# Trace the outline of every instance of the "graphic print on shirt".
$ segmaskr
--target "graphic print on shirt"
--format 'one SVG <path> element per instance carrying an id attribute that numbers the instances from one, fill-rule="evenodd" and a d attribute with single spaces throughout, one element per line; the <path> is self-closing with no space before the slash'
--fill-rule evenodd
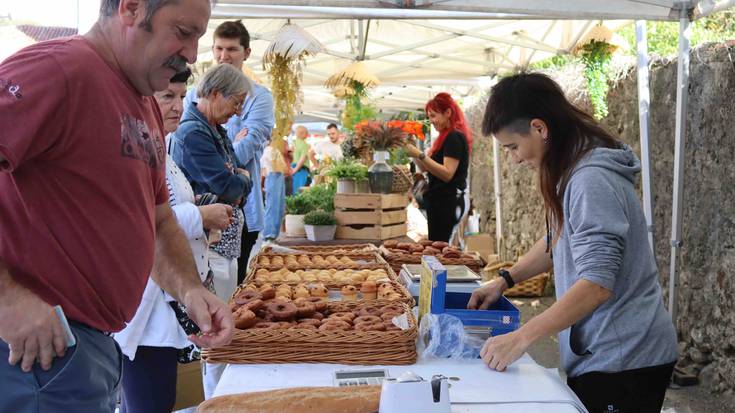
<path id="1" fill-rule="evenodd" d="M 0 79 L 0 91 L 4 92 L 8 95 L 16 99 L 17 100 L 21 100 L 23 97 L 20 91 L 21 88 L 19 84 L 15 84 L 10 80 Z"/>
<path id="2" fill-rule="evenodd" d="M 165 158 L 164 149 L 160 139 L 151 133 L 144 121 L 133 117 L 127 114 L 122 114 L 121 121 L 121 152 L 122 156 L 131 158 L 142 161 L 152 168 L 156 169 L 164 162 Z"/>

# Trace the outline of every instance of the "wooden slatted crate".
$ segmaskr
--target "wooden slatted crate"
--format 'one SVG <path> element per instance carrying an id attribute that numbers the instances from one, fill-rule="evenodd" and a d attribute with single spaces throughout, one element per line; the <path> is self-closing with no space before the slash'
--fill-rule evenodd
<path id="1" fill-rule="evenodd" d="M 382 240 L 402 236 L 407 233 L 407 215 L 406 208 L 410 199 L 404 194 L 336 194 L 334 199 L 335 213 L 338 225 L 335 237 L 339 239 L 373 239 Z"/>

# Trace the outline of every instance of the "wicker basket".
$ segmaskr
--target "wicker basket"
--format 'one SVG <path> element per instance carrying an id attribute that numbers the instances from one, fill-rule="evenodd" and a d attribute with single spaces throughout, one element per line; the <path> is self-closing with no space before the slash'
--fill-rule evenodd
<path id="1" fill-rule="evenodd" d="M 413 178 L 408 167 L 400 165 L 392 165 L 393 172 L 392 187 L 391 193 L 406 193 L 412 188 L 413 184 Z"/>
<path id="2" fill-rule="evenodd" d="M 550 277 L 550 273 L 542 273 L 517 284 L 512 288 L 505 290 L 503 294 L 508 297 L 544 297 L 546 284 Z M 500 262 L 490 264 L 484 268 L 484 279 L 488 281 L 498 277 L 497 270 L 504 268 L 509 268 L 515 263 L 511 262 Z"/>
<path id="3" fill-rule="evenodd" d="M 386 248 L 381 246 L 380 251 L 384 259 L 396 273 L 400 273 L 403 264 L 420 264 L 422 256 L 420 255 L 406 254 L 399 254 L 390 252 Z M 477 252 L 472 252 L 468 254 L 474 255 L 474 258 L 445 258 L 440 255 L 436 256 L 443 265 L 465 265 L 477 274 L 481 274 L 485 263 Z"/>
<path id="4" fill-rule="evenodd" d="M 356 253 L 360 254 L 374 252 L 379 249 L 374 244 L 366 243 L 364 244 L 348 244 L 340 245 L 318 246 L 307 245 L 291 246 L 286 246 L 283 248 L 288 248 L 293 250 L 297 250 L 299 254 L 314 255 Z M 262 248 L 258 255 L 262 254 L 267 255 L 278 255 L 278 252 L 274 252 L 272 246 L 267 246 Z"/>
<path id="5" fill-rule="evenodd" d="M 203 349 L 202 360 L 213 363 L 250 364 L 289 363 L 328 363 L 366 365 L 406 365 L 415 363 L 417 356 L 416 348 L 417 324 L 408 306 L 403 304 L 404 310 L 409 316 L 409 329 L 401 331 L 322 331 L 287 329 L 260 329 L 236 330 L 230 345 L 215 349 Z M 355 309 L 360 303 L 343 303 L 329 304 L 329 309 Z"/>

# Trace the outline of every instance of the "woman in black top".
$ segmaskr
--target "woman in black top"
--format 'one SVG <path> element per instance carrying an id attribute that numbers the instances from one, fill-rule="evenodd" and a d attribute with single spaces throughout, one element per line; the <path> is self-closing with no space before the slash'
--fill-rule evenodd
<path id="1" fill-rule="evenodd" d="M 472 139 L 470 131 L 460 108 L 448 93 L 440 93 L 427 103 L 425 109 L 431 123 L 440 134 L 426 155 L 413 145 L 406 145 L 406 150 L 417 166 L 428 173 L 429 185 L 424 197 L 430 240 L 450 242 L 455 232 L 457 225 L 467 212 L 469 205 L 469 195 L 467 189 L 467 178 Z"/>

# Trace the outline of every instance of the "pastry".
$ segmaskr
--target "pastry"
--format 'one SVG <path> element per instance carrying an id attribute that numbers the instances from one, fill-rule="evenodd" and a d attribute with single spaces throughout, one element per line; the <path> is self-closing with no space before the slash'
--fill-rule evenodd
<path id="1" fill-rule="evenodd" d="M 373 300 L 377 298 L 377 284 L 373 281 L 366 281 L 362 283 L 360 291 L 362 293 L 363 299 Z"/>
<path id="2" fill-rule="evenodd" d="M 351 285 L 347 285 L 341 288 L 342 301 L 356 301 L 357 299 L 357 289 L 355 286 Z"/>

